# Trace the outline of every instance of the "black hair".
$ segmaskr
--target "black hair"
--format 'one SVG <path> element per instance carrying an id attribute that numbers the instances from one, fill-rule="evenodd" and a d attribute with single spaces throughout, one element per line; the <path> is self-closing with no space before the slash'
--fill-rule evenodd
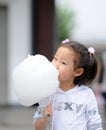
<path id="1" fill-rule="evenodd" d="M 75 67 L 74 67 L 75 69 L 79 68 L 83 68 L 84 70 L 83 74 L 79 76 L 74 79 L 74 83 L 75 85 L 90 84 L 95 77 L 97 73 L 97 65 L 98 65 L 95 54 L 92 53 L 88 51 L 87 47 L 86 47 L 80 43 L 75 41 L 69 41 L 71 40 L 64 42 L 66 43 L 61 43 L 60 47 L 66 47 L 73 50 L 75 52 L 76 56 L 75 61 L 74 60 Z"/>

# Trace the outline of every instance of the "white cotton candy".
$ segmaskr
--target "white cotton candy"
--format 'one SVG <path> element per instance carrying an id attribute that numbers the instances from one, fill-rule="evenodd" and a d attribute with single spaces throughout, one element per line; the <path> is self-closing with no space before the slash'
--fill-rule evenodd
<path id="1" fill-rule="evenodd" d="M 36 103 L 37 103 L 44 98 L 51 95 L 55 92 L 59 85 L 58 77 L 58 73 L 59 74 L 57 70 L 54 66 L 45 56 L 41 55 L 37 54 L 39 55 L 32 56 L 34 55 L 27 55 L 29 56 L 17 66 L 15 68 L 13 71 L 13 80 L 16 94 L 21 104 L 25 106 L 30 106 Z"/>

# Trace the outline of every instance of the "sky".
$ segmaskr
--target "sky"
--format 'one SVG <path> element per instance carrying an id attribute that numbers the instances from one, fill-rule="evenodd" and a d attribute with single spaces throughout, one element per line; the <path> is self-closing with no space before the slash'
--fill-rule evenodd
<path id="1" fill-rule="evenodd" d="M 60 4 L 61 6 L 65 6 L 69 9 L 72 9 L 76 14 L 75 18 L 76 24 L 75 31 L 74 29 L 74 34 L 73 38 L 77 40 L 88 41 L 96 42 L 97 43 L 101 41 L 104 43 L 102 44 L 106 44 L 105 41 L 106 43 L 106 0 L 56 0 L 56 4 Z"/>

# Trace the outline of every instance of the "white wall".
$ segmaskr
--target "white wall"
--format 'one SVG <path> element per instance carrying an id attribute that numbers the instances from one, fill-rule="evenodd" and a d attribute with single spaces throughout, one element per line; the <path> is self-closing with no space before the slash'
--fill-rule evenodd
<path id="1" fill-rule="evenodd" d="M 31 25 L 30 6 L 30 0 L 0 0 L 0 3 L 8 6 L 8 39 L 8 103 L 11 104 L 17 104 L 18 102 L 17 98 L 14 91 L 14 86 L 12 80 L 12 72 L 15 66 L 23 60 L 29 53 L 30 55 L 31 49 Z"/>
<path id="2" fill-rule="evenodd" d="M 30 0 L 11 0 L 9 4 L 8 24 L 9 29 L 8 32 L 9 35 L 8 36 L 9 40 L 8 38 L 9 44 L 8 49 L 8 53 L 9 71 L 9 84 L 8 89 L 9 87 L 8 96 L 8 102 L 11 103 L 16 103 L 17 99 L 14 92 L 13 87 L 14 87 L 13 84 L 11 76 L 12 72 L 12 71 L 16 65 L 22 61 L 29 53 L 30 55 L 31 41 L 31 27 L 30 4 Z"/>

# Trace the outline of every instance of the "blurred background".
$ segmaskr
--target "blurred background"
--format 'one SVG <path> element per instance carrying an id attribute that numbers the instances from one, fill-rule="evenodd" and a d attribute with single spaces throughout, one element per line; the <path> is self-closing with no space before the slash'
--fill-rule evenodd
<path id="1" fill-rule="evenodd" d="M 102 116 L 104 130 L 105 130 L 105 117 L 106 113 L 105 112 L 106 108 L 105 104 L 106 98 L 106 23 L 106 7 L 105 9 L 106 2 L 105 0 L 99 1 L 101 0 L 64 0 L 66 1 L 58 0 L 0 0 L 0 130 L 6 130 L 10 128 L 12 130 L 29 130 L 33 130 L 33 114 L 37 107 L 27 107 L 21 106 L 15 94 L 12 79 L 12 71 L 15 67 L 18 64 L 27 57 L 28 53 L 34 55 L 39 53 L 46 56 L 50 61 L 56 48 L 61 41 L 67 38 L 78 41 L 86 45 L 87 47 L 92 46 L 95 48 L 99 66 L 98 68 L 98 72 L 97 76 L 91 86 L 97 98 L 99 109 Z"/>

